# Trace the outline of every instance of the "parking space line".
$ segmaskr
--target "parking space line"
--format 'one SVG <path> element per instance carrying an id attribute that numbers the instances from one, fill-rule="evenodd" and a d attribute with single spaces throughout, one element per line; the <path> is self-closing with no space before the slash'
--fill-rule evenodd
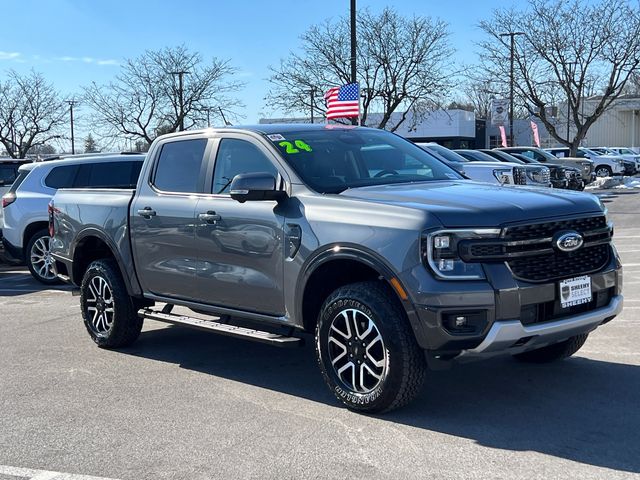
<path id="1" fill-rule="evenodd" d="M 32 480 L 117 480 L 112 478 L 90 476 L 65 473 L 53 471 L 39 470 L 17 467 L 0 465 L 0 474 L 4 475 L 17 477 L 18 479 L 25 480 L 27 479 Z"/>

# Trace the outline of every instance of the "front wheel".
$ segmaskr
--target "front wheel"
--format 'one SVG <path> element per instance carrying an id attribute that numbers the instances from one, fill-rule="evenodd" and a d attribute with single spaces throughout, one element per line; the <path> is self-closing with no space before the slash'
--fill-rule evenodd
<path id="1" fill-rule="evenodd" d="M 513 355 L 519 361 L 530 363 L 548 363 L 570 357 L 574 354 L 583 346 L 587 339 L 588 334 L 582 334 L 570 338 L 567 340 L 541 348 Z"/>
<path id="2" fill-rule="evenodd" d="M 426 372 L 426 364 L 423 352 L 418 346 L 405 314 L 391 292 L 378 282 L 361 282 L 339 288 L 328 297 L 322 306 L 316 331 L 316 350 L 318 362 L 325 381 L 336 397 L 351 410 L 370 413 L 389 411 L 409 403 L 420 391 Z"/>
<path id="3" fill-rule="evenodd" d="M 141 331 L 143 320 L 138 317 L 133 301 L 127 292 L 125 283 L 115 262 L 110 259 L 101 259 L 91 263 L 84 275 L 81 286 L 81 304 L 82 314 L 85 326 L 91 338 L 98 346 L 106 348 L 115 348 L 129 345 L 137 339 Z"/>

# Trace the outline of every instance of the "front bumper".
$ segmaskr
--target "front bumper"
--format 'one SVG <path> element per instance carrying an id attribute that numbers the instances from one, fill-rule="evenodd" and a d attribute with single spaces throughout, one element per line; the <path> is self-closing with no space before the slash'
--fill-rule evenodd
<path id="1" fill-rule="evenodd" d="M 506 351 L 513 353 L 534 349 L 562 341 L 579 334 L 590 332 L 600 325 L 612 319 L 621 312 L 623 305 L 623 295 L 618 295 L 613 297 L 607 306 L 567 318 L 555 321 L 525 326 L 518 320 L 495 322 L 480 345 L 474 348 L 463 351 L 461 357 L 468 357 Z"/>
<path id="2" fill-rule="evenodd" d="M 601 271 L 590 274 L 593 300 L 590 304 L 564 309 L 560 307 L 558 281 L 531 283 L 515 279 L 509 269 L 503 264 L 485 265 L 488 280 L 468 282 L 439 282 L 417 290 L 428 293 L 419 294 L 421 300 L 416 305 L 417 322 L 413 323 L 417 341 L 422 348 L 441 358 L 453 358 L 464 352 L 468 356 L 507 350 L 513 353 L 518 353 L 515 348 L 522 350 L 530 349 L 581 333 L 586 333 L 618 314 L 622 306 L 622 269 L 616 255 L 611 255 L 609 263 Z M 459 316 L 467 316 L 475 328 L 467 331 L 457 330 L 450 325 Z M 426 283 L 422 276 L 420 284 Z"/>

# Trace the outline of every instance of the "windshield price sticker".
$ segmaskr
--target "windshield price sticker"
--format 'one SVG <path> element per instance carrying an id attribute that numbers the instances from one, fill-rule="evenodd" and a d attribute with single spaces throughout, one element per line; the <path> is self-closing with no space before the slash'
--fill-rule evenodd
<path id="1" fill-rule="evenodd" d="M 280 134 L 271 134 L 267 135 L 267 137 L 274 142 L 279 141 L 285 140 L 285 137 Z"/>
<path id="2" fill-rule="evenodd" d="M 284 151 L 288 154 L 296 154 L 300 152 L 300 151 L 311 152 L 312 148 L 308 144 L 301 140 L 294 140 L 293 142 L 289 141 L 282 141 L 277 144 L 286 150 Z"/>
<path id="3" fill-rule="evenodd" d="M 591 283 L 591 278 L 588 276 L 581 276 L 561 281 L 559 284 L 561 307 L 566 308 L 590 302 L 592 300 Z"/>

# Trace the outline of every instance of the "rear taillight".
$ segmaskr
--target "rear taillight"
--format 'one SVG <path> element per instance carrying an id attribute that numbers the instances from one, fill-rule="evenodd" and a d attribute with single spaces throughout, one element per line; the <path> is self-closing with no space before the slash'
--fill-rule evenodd
<path id="1" fill-rule="evenodd" d="M 4 208 L 16 201 L 16 196 L 14 192 L 7 192 L 2 198 L 2 208 Z"/>
<path id="2" fill-rule="evenodd" d="M 54 220 L 54 210 L 53 201 L 51 201 L 48 205 L 48 226 L 49 236 L 53 238 L 55 233 Z"/>

